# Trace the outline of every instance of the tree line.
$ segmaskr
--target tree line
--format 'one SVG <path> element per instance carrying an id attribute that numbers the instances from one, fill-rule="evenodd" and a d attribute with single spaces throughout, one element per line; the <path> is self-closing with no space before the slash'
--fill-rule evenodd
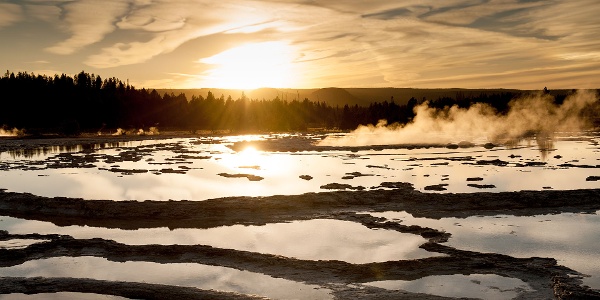
<path id="1" fill-rule="evenodd" d="M 23 129 L 30 133 L 42 133 L 55 132 L 69 135 L 87 131 L 97 131 L 101 129 L 146 129 L 150 127 L 193 131 L 198 130 L 249 132 L 303 131 L 313 128 L 349 130 L 361 124 L 375 124 L 383 118 L 390 123 L 408 123 L 414 116 L 413 107 L 427 100 L 411 98 L 406 105 L 400 105 L 392 101 L 374 101 L 368 106 L 331 106 L 324 102 L 312 101 L 308 99 L 287 101 L 277 98 L 268 100 L 250 99 L 243 94 L 238 100 L 222 95 L 218 97 L 209 92 L 207 97 L 193 96 L 190 100 L 183 94 L 158 94 L 157 90 L 138 89 L 114 77 L 103 79 L 98 75 L 81 72 L 75 76 L 61 75 L 49 76 L 23 72 L 11 73 L 7 72 L 0 80 L 0 126 Z M 427 101 L 431 107 L 442 107 L 455 104 L 464 107 L 479 102 L 489 103 L 500 112 L 506 111 L 508 104 L 516 95 L 511 92 L 467 98 L 457 94 L 455 98 L 446 97 Z"/>

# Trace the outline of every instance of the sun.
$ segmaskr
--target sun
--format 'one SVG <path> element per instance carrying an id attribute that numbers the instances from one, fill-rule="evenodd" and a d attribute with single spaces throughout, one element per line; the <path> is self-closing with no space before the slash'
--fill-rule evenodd
<path id="1" fill-rule="evenodd" d="M 198 62 L 209 65 L 213 67 L 200 76 L 203 78 L 201 83 L 204 87 L 246 89 L 254 89 L 264 87 L 271 87 L 278 88 L 298 86 L 297 69 L 294 61 L 297 56 L 294 49 L 287 43 L 278 41 L 247 44 L 227 50 L 213 56 L 201 59 Z"/>

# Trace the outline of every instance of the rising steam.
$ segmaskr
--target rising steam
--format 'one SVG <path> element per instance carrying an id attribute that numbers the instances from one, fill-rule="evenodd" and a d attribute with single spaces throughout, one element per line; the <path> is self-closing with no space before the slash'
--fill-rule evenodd
<path id="1" fill-rule="evenodd" d="M 121 128 L 117 128 L 116 132 L 112 134 L 113 136 L 128 135 L 159 135 L 160 133 L 157 127 L 150 127 L 148 131 L 143 131 L 145 130 L 141 128 L 136 131 L 135 129 L 134 129 L 127 131 Z M 99 134 L 100 136 L 100 131 Z"/>
<path id="2" fill-rule="evenodd" d="M 19 136 L 23 136 L 24 135 L 24 131 L 16 128 L 10 129 L 5 128 L 7 127 L 0 127 L 0 136 L 5 137 Z"/>
<path id="3" fill-rule="evenodd" d="M 554 104 L 554 98 L 550 95 L 541 93 L 527 96 L 513 100 L 509 105 L 509 111 L 505 114 L 499 114 L 489 105 L 481 103 L 475 104 L 468 108 L 460 108 L 456 106 L 443 109 L 430 108 L 426 102 L 414 108 L 415 116 L 412 122 L 405 125 L 395 124 L 388 125 L 384 119 L 376 125 L 360 126 L 350 134 L 342 137 L 328 137 L 320 142 L 319 146 L 352 146 L 406 144 L 438 144 L 462 141 L 473 141 L 481 139 L 495 143 L 503 143 L 517 140 L 531 134 L 542 134 L 550 137 L 554 132 L 569 131 L 580 131 L 591 127 L 589 119 L 583 114 L 597 116 L 597 111 L 592 112 L 593 107 L 597 110 L 598 95 L 594 91 L 581 90 L 566 98 L 561 105 Z"/>

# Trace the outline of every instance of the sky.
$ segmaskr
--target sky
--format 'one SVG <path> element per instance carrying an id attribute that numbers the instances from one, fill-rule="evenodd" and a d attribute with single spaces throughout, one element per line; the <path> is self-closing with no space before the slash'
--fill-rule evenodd
<path id="1" fill-rule="evenodd" d="M 261 87 L 312 88 L 331 87 L 484 88 L 549 89 L 577 89 L 600 88 L 600 0 L 417 0 L 395 1 L 373 0 L 267 0 L 263 1 L 241 0 L 208 1 L 204 0 L 24 0 L 18 1 L 0 0 L 0 69 L 50 75 L 61 74 L 73 75 L 82 71 L 127 80 L 137 88 L 228 88 L 249 89 Z"/>

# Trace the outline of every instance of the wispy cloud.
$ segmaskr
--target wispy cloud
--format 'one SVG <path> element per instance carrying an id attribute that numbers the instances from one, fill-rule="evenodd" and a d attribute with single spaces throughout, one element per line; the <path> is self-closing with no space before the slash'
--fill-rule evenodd
<path id="1" fill-rule="evenodd" d="M 25 12 L 29 19 L 30 18 L 37 19 L 45 22 L 52 23 L 58 22 L 61 14 L 61 10 L 58 6 L 50 4 L 43 2 L 38 4 L 30 4 L 24 5 Z"/>
<path id="2" fill-rule="evenodd" d="M 65 16 L 63 21 L 67 31 L 71 33 L 71 37 L 53 46 L 46 48 L 47 51 L 58 54 L 71 54 L 81 48 L 95 43 L 100 41 L 108 34 L 112 32 L 116 29 L 115 22 L 118 17 L 126 12 L 128 5 L 125 1 L 113 0 L 102 1 L 88 0 L 82 0 L 71 2 L 63 5 L 64 12 Z"/>
<path id="3" fill-rule="evenodd" d="M 34 64 L 48 64 L 51 62 L 44 60 L 39 60 L 35 61 L 31 61 L 25 63 Z"/>
<path id="4" fill-rule="evenodd" d="M 157 1 L 150 5 L 144 5 L 138 8 L 134 6 L 128 14 L 122 17 L 117 24 L 118 28 L 122 30 L 141 31 L 153 34 L 151 40 L 120 43 L 102 49 L 101 53 L 91 56 L 85 63 L 95 67 L 103 68 L 143 62 L 157 55 L 170 52 L 186 42 L 199 37 L 260 24 L 269 20 L 268 10 L 259 10 L 260 3 L 248 4 L 249 2 L 243 5 L 232 3 L 192 1 L 181 1 L 174 3 L 170 1 Z"/>
<path id="5" fill-rule="evenodd" d="M 16 4 L 10 3 L 4 3 L 0 2 L 0 29 L 7 26 L 11 25 L 21 20 L 23 16 L 22 14 L 22 10 L 21 6 Z"/>
<path id="6" fill-rule="evenodd" d="M 503 0 L 408 0 L 404 1 L 268 0 L 263 1 L 233 0 L 214 1 L 204 0 L 148 0 L 106 1 L 84 0 L 60 1 L 28 1 L 21 5 L 0 2 L 0 28 L 23 21 L 25 17 L 58 24 L 69 37 L 45 49 L 55 54 L 86 53 L 82 63 L 94 68 L 120 68 L 131 65 L 139 66 L 158 57 L 164 57 L 196 40 L 212 36 L 246 36 L 243 42 L 285 41 L 298 51 L 294 62 L 310 86 L 335 86 L 476 87 L 488 86 L 526 88 L 546 82 L 562 87 L 580 82 L 593 85 L 600 85 L 599 51 L 600 47 L 600 23 L 596 20 L 600 12 L 600 4 L 595 0 L 568 1 L 564 0 L 539 1 Z M 190 67 L 161 66 L 154 82 L 174 84 L 182 78 L 163 78 L 170 73 L 191 74 L 203 72 L 193 62 L 225 51 L 222 46 L 206 44 L 196 57 L 186 56 Z M 145 66 L 145 71 L 159 66 Z"/>

